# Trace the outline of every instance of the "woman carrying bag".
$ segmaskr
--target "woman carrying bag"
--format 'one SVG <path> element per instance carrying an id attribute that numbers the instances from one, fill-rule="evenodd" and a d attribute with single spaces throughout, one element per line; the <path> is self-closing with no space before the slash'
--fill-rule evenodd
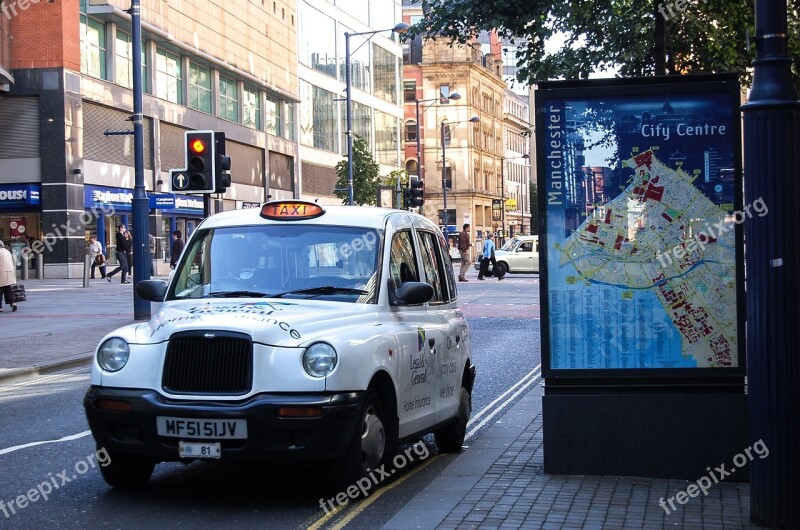
<path id="1" fill-rule="evenodd" d="M 3 296 L 0 299 L 0 312 L 2 312 L 2 298 L 4 298 L 6 303 L 11 306 L 12 312 L 17 310 L 17 305 L 14 301 L 11 286 L 16 284 L 15 263 L 12 255 L 5 247 L 2 241 L 0 241 L 0 290 Z"/>

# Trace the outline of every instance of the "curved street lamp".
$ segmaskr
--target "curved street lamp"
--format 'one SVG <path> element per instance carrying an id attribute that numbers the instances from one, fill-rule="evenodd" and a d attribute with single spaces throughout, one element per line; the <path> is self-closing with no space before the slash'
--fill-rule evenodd
<path id="1" fill-rule="evenodd" d="M 442 121 L 440 126 L 441 132 L 442 158 L 442 178 L 443 200 L 445 235 L 447 235 L 448 226 L 447 201 L 446 170 L 446 155 L 445 132 L 447 125 L 457 125 L 463 123 L 476 123 L 480 122 L 480 118 L 478 116 L 474 116 L 468 120 L 453 122 Z"/>
<path id="2" fill-rule="evenodd" d="M 348 156 L 347 164 L 348 178 L 348 204 L 353 206 L 354 202 L 353 171 L 353 145 L 352 122 L 353 118 L 352 101 L 351 72 L 350 36 L 372 35 L 386 31 L 390 31 L 401 34 L 407 32 L 411 25 L 404 22 L 399 22 L 395 27 L 388 29 L 365 31 L 367 32 L 344 33 L 345 39 L 345 62 L 346 106 L 346 128 Z M 367 38 L 365 42 L 370 41 Z"/>

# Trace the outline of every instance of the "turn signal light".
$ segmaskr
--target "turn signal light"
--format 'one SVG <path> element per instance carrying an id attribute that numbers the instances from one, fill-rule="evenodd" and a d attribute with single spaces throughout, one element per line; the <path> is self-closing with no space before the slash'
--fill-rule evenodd
<path id="1" fill-rule="evenodd" d="M 280 407 L 277 412 L 277 416 L 286 418 L 309 417 L 321 417 L 322 413 L 321 407 Z"/>
<path id="2" fill-rule="evenodd" d="M 114 411 L 127 412 L 132 410 L 132 406 L 130 402 L 115 400 L 111 400 L 103 399 L 96 401 L 95 406 L 99 409 L 103 410 Z"/>

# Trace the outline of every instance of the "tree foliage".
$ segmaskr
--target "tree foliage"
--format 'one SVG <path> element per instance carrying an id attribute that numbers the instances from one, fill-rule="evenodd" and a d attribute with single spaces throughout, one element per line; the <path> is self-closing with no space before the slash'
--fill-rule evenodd
<path id="1" fill-rule="evenodd" d="M 737 72 L 749 84 L 749 68 L 755 56 L 754 0 L 680 0 L 685 11 L 678 11 L 676 0 L 578 0 L 571 2 L 547 2 L 540 0 L 422 0 L 424 18 L 412 27 L 408 35 L 440 36 L 466 44 L 479 31 L 496 29 L 499 35 L 513 40 L 517 50 L 518 80 L 526 84 L 553 79 L 583 79 L 593 72 L 615 70 L 621 77 L 656 75 L 655 45 L 657 21 L 663 22 L 666 74 Z M 795 60 L 800 58 L 798 0 L 792 0 L 789 10 L 790 52 Z M 563 47 L 552 53 L 545 53 L 545 42 L 563 38 Z"/>
<path id="2" fill-rule="evenodd" d="M 367 143 L 362 137 L 355 135 L 353 142 L 353 178 L 354 204 L 373 206 L 377 204 L 377 193 L 379 166 L 372 157 Z M 335 168 L 338 178 L 334 195 L 342 200 L 344 205 L 349 203 L 349 187 L 347 165 L 347 158 L 336 164 Z"/>

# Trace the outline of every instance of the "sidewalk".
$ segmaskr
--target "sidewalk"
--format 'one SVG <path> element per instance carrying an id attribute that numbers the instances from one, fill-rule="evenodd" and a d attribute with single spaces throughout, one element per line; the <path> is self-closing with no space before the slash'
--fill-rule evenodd
<path id="1" fill-rule="evenodd" d="M 697 496 L 668 515 L 659 504 L 660 497 L 669 498 L 690 485 L 688 481 L 608 476 L 577 476 L 547 475 L 543 473 L 541 401 L 542 387 L 538 384 L 522 398 L 384 526 L 385 530 L 476 528 L 607 528 L 611 529 L 700 528 L 740 529 L 757 527 L 749 525 L 749 487 L 747 483 L 722 483 L 714 485 L 706 496 Z M 114 328 L 134 322 L 132 284 L 121 284 L 118 275 L 110 283 L 99 278 L 91 281 L 88 288 L 82 287 L 82 280 L 24 280 L 28 298 L 14 314 L 6 304 L 0 315 L 0 381 L 33 373 L 43 373 L 88 363 L 99 340 Z"/>
<path id="2" fill-rule="evenodd" d="M 2 340 L 0 348 L 0 380 L 20 377 L 32 373 L 42 373 L 88 363 L 101 337 L 119 327 L 133 322 L 133 293 L 132 284 L 121 284 L 119 274 L 113 278 L 111 283 L 99 278 L 90 281 L 90 287 L 84 289 L 82 279 L 69 279 L 17 280 L 26 287 L 27 301 L 18 303 L 18 311 L 12 312 L 8 304 L 3 304 L 3 311 L 0 315 L 0 336 Z"/>
<path id="3" fill-rule="evenodd" d="M 668 515 L 659 504 L 660 497 L 668 498 L 687 488 L 689 481 L 610 476 L 547 475 L 543 473 L 541 398 L 542 386 L 538 385 L 531 390 L 447 467 L 444 472 L 414 498 L 384 526 L 383 530 L 496 528 L 549 529 L 664 529 L 668 528 L 697 529 L 733 529 L 758 528 L 749 524 L 749 484 L 724 482 L 714 485 L 707 495 L 688 499 L 687 503 Z"/>

